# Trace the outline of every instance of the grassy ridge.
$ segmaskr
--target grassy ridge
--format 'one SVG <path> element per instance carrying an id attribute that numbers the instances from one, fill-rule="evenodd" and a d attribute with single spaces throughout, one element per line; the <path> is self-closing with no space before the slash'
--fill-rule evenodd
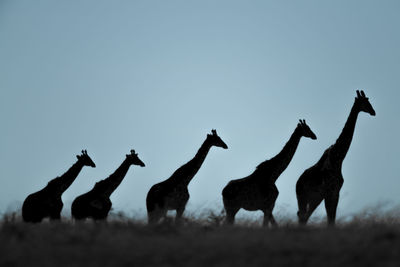
<path id="1" fill-rule="evenodd" d="M 140 222 L 129 219 L 110 221 L 106 223 L 94 223 L 90 221 L 82 223 L 74 223 L 70 221 L 58 223 L 26 224 L 15 218 L 5 217 L 1 223 L 0 234 L 0 266 L 228 266 L 295 265 L 306 266 L 353 266 L 357 264 L 364 266 L 400 266 L 400 223 L 397 217 L 383 218 L 354 218 L 351 222 L 341 223 L 335 228 L 327 228 L 321 223 L 302 228 L 293 223 L 289 222 L 276 229 L 264 229 L 257 226 L 241 225 L 233 227 L 219 226 L 214 217 L 211 221 L 197 219 L 189 221 L 183 226 L 177 227 L 168 223 L 152 227 Z"/>

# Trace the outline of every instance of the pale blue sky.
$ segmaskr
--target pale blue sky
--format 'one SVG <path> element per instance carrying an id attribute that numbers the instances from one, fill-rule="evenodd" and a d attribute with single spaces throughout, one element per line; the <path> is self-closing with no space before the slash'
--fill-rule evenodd
<path id="1" fill-rule="evenodd" d="M 221 209 L 221 190 L 229 180 L 243 177 L 251 173 L 258 164 L 278 153 L 290 136 L 299 119 L 305 119 L 319 140 L 303 139 L 290 165 L 277 182 L 280 193 L 275 211 L 293 214 L 297 211 L 295 184 L 301 173 L 317 161 L 325 149 L 335 141 L 342 129 L 354 100 L 356 89 L 364 89 L 377 113 L 376 118 L 363 113 L 359 117 L 352 145 L 343 165 L 344 182 L 337 216 L 349 214 L 382 200 L 400 204 L 398 151 L 400 130 L 397 116 L 400 112 L 399 102 L 400 38 L 400 1 L 94 1 L 19 1 L 1 0 L 0 5 L 0 107 L 1 130 L 0 212 L 18 209 L 27 195 L 44 187 L 49 180 L 63 173 L 71 166 L 81 149 L 86 149 L 98 168 L 84 168 L 73 185 L 64 194 L 64 212 L 69 213 L 70 204 L 75 197 L 91 189 L 95 182 L 106 177 L 117 168 L 132 147 L 146 164 L 146 168 L 132 167 L 121 185 L 112 196 L 114 210 L 129 213 L 145 213 L 145 195 L 152 185 L 169 177 L 175 169 L 192 158 L 210 130 L 214 127 L 229 147 L 228 151 L 214 147 L 189 187 L 191 196 L 187 209 L 194 211 L 199 207 Z"/>

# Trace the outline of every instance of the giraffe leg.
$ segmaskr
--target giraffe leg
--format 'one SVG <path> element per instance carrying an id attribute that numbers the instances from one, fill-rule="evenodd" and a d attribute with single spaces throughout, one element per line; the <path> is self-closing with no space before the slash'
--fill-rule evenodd
<path id="1" fill-rule="evenodd" d="M 177 208 L 176 212 L 175 223 L 177 225 L 181 225 L 182 223 L 182 216 L 184 212 L 185 208 L 185 206 Z"/>
<path id="2" fill-rule="evenodd" d="M 297 197 L 298 205 L 298 210 L 297 214 L 300 226 L 306 224 L 307 220 L 306 218 L 307 208 L 307 200 L 305 196 L 306 195 L 299 195 L 298 193 Z"/>
<path id="3" fill-rule="evenodd" d="M 278 226 L 274 217 L 272 213 L 271 211 L 270 222 L 273 227 L 277 227 Z"/>
<path id="4" fill-rule="evenodd" d="M 321 197 L 314 197 L 309 200 L 308 205 L 307 213 L 305 214 L 304 223 L 305 225 L 312 214 L 322 201 L 324 199 Z"/>
<path id="5" fill-rule="evenodd" d="M 325 198 L 325 208 L 327 213 L 327 217 L 328 225 L 330 226 L 334 226 L 335 224 L 336 213 L 339 197 L 339 192 L 332 193 Z"/>
<path id="6" fill-rule="evenodd" d="M 272 213 L 275 205 L 275 203 L 279 193 L 275 185 L 273 185 L 269 191 L 268 191 L 266 196 L 267 202 L 267 207 L 264 211 L 264 219 L 263 226 L 268 226 L 268 223 L 272 224 L 270 225 L 276 228 L 277 224 L 274 217 Z"/>
<path id="7" fill-rule="evenodd" d="M 266 210 L 262 212 L 264 212 L 264 214 L 263 227 L 267 227 L 269 224 L 270 222 L 272 226 L 277 226 L 277 224 L 272 213 L 272 210 Z"/>
<path id="8" fill-rule="evenodd" d="M 159 208 L 156 208 L 156 209 L 150 212 L 148 212 L 148 224 L 154 224 L 158 223 L 160 219 L 166 215 L 166 210 L 164 213 L 163 209 Z"/>
<path id="9" fill-rule="evenodd" d="M 229 208 L 225 207 L 226 214 L 226 218 L 225 223 L 228 225 L 233 225 L 234 223 L 236 213 L 239 211 L 239 208 Z"/>
<path id="10" fill-rule="evenodd" d="M 153 208 L 155 209 L 149 210 L 149 208 L 147 213 L 148 215 L 148 224 L 153 225 L 151 224 L 156 224 L 160 219 L 161 217 L 160 208 L 157 206 Z"/>

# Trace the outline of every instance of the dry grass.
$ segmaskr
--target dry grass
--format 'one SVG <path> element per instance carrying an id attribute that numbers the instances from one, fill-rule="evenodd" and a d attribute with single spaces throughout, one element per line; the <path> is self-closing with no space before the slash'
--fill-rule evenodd
<path id="1" fill-rule="evenodd" d="M 298 227 L 294 220 L 283 221 L 278 229 L 264 229 L 252 222 L 241 222 L 238 226 L 230 227 L 221 225 L 223 214 L 212 213 L 187 220 L 184 226 L 176 227 L 169 222 L 153 227 L 148 226 L 142 221 L 138 221 L 122 216 L 117 216 L 105 223 L 94 223 L 90 221 L 79 223 L 68 221 L 57 223 L 26 224 L 13 214 L 4 216 L 0 228 L 0 266 L 210 266 L 282 266 L 287 265 L 310 266 L 353 266 L 357 264 L 361 266 L 400 266 L 400 215 L 393 211 L 378 215 L 376 211 L 360 214 L 341 220 L 336 228 L 327 228 L 324 223 L 316 223 L 306 227 Z"/>

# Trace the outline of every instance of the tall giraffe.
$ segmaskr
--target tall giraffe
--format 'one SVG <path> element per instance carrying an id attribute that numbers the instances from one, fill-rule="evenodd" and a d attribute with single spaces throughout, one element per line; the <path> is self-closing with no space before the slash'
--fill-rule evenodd
<path id="1" fill-rule="evenodd" d="M 226 224 L 233 224 L 237 212 L 242 208 L 251 211 L 261 210 L 264 214 L 264 218 L 263 225 L 267 227 L 269 223 L 277 225 L 272 213 L 279 192 L 275 184 L 278 178 L 291 162 L 302 136 L 316 140 L 316 136 L 309 127 L 304 120 L 300 120 L 290 138 L 281 151 L 274 157 L 259 164 L 254 172 L 247 177 L 230 181 L 225 187 L 222 192 L 224 206 L 226 213 Z"/>
<path id="2" fill-rule="evenodd" d="M 353 136 L 358 115 L 361 112 L 365 112 L 373 116 L 376 114 L 372 106 L 362 90 L 360 93 L 357 89 L 357 96 L 351 109 L 349 116 L 341 133 L 336 142 L 325 151 L 318 162 L 303 173 L 298 180 L 296 186 L 296 192 L 298 203 L 298 216 L 300 224 L 306 224 L 310 216 L 320 203 L 325 199 L 325 206 L 327 214 L 328 225 L 335 225 L 336 211 L 339 198 L 339 193 L 343 183 L 342 171 L 341 170 L 343 161 L 349 149 Z"/>
<path id="3" fill-rule="evenodd" d="M 53 220 L 59 220 L 61 211 L 63 207 L 63 203 L 61 197 L 62 195 L 74 181 L 84 166 L 89 166 L 94 168 L 95 164 L 88 155 L 86 150 L 82 150 L 82 154 L 76 156 L 78 161 L 71 166 L 63 175 L 52 180 L 40 191 L 30 194 L 25 200 L 22 207 L 22 217 L 25 222 L 41 222 L 44 218 L 48 217 Z"/>
<path id="4" fill-rule="evenodd" d="M 126 175 L 131 165 L 137 165 L 144 167 L 145 165 L 139 158 L 137 153 L 132 149 L 130 154 L 127 154 L 125 159 L 119 167 L 107 178 L 96 183 L 92 190 L 76 198 L 73 202 L 71 208 L 71 213 L 74 219 L 80 219 L 91 218 L 98 220 L 106 219 L 111 208 L 112 204 L 110 197 L 112 194 L 120 184 Z"/>
<path id="5" fill-rule="evenodd" d="M 227 146 L 217 134 L 216 130 L 212 130 L 212 133 L 207 135 L 207 137 L 199 149 L 194 158 L 176 170 L 171 177 L 164 181 L 152 186 L 147 195 L 146 202 L 148 217 L 148 222 L 151 224 L 156 223 L 163 217 L 165 217 L 168 210 L 176 210 L 176 216 L 175 223 L 179 223 L 185 209 L 186 204 L 189 199 L 188 185 L 200 168 L 212 146 L 221 147 L 227 150 Z"/>

